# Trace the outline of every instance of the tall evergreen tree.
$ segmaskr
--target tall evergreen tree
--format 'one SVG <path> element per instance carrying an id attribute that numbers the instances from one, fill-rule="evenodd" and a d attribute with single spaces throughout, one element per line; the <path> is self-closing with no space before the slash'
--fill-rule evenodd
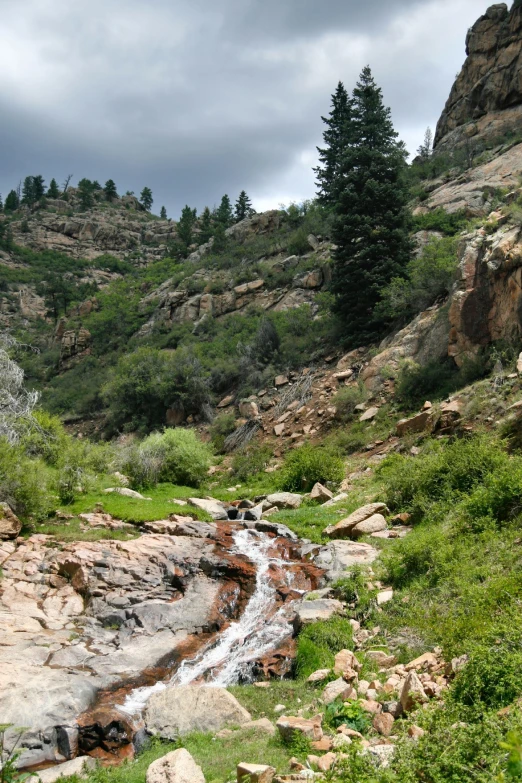
<path id="1" fill-rule="evenodd" d="M 423 162 L 429 161 L 433 151 L 433 134 L 430 127 L 428 127 L 425 132 L 424 137 L 423 144 L 418 148 L 417 153 Z"/>
<path id="2" fill-rule="evenodd" d="M 22 190 L 22 203 L 31 206 L 34 202 L 34 176 L 27 176 L 24 180 Z"/>
<path id="3" fill-rule="evenodd" d="M 36 202 L 43 198 L 45 194 L 45 183 L 44 179 L 42 175 L 37 175 L 33 177 L 33 192 L 34 202 Z"/>
<path id="4" fill-rule="evenodd" d="M 93 184 L 88 178 L 83 178 L 78 184 L 78 196 L 80 201 L 80 205 L 83 210 L 88 209 L 92 207 L 94 202 L 93 195 Z"/>
<path id="5" fill-rule="evenodd" d="M 57 199 L 59 196 L 59 190 L 57 182 L 54 178 L 52 178 L 47 191 L 47 196 L 50 198 Z"/>
<path id="6" fill-rule="evenodd" d="M 214 240 L 212 246 L 212 250 L 215 252 L 220 253 L 224 252 L 227 246 L 227 237 L 225 231 L 225 227 L 223 223 L 217 222 L 215 226 L 213 234 Z"/>
<path id="7" fill-rule="evenodd" d="M 234 217 L 231 203 L 230 199 L 228 195 L 224 195 L 218 208 L 216 212 L 216 221 L 221 224 L 225 228 L 231 226 L 234 221 Z"/>
<path id="8" fill-rule="evenodd" d="M 147 211 L 150 211 L 153 203 L 153 198 L 151 189 L 146 186 L 142 190 L 140 196 L 140 201 L 141 203 Z"/>
<path id="9" fill-rule="evenodd" d="M 111 178 L 105 183 L 104 190 L 105 196 L 107 201 L 111 202 L 118 197 L 117 190 L 115 182 Z"/>
<path id="10" fill-rule="evenodd" d="M 161 219 L 167 219 L 167 212 L 165 206 L 162 206 L 161 208 L 160 215 Z"/>
<path id="11" fill-rule="evenodd" d="M 235 207 L 235 222 L 239 222 L 248 217 L 252 216 L 256 212 L 253 208 L 250 200 L 246 192 L 242 190 L 236 202 Z"/>
<path id="12" fill-rule="evenodd" d="M 183 208 L 180 219 L 177 226 L 177 232 L 178 238 L 187 250 L 192 243 L 193 239 L 193 229 L 196 218 L 195 211 L 187 205 Z"/>
<path id="13" fill-rule="evenodd" d="M 208 206 L 206 206 L 203 211 L 200 221 L 200 231 L 198 236 L 198 240 L 199 244 L 206 244 L 210 240 L 213 235 L 213 227 L 212 218 L 210 210 Z"/>
<path id="14" fill-rule="evenodd" d="M 18 195 L 16 190 L 11 190 L 6 198 L 4 208 L 6 212 L 12 212 L 18 209 L 20 204 Z"/>
<path id="15" fill-rule="evenodd" d="M 370 68 L 365 67 L 353 93 L 352 118 L 338 177 L 339 186 L 334 184 L 333 192 L 339 187 L 339 196 L 336 205 L 333 238 L 337 248 L 334 254 L 332 289 L 335 296 L 334 308 L 343 321 L 345 335 L 353 345 L 367 342 L 377 337 L 385 325 L 375 311 L 383 289 L 394 277 L 400 276 L 410 258 L 412 249 L 409 234 L 410 213 L 407 207 L 408 193 L 405 181 L 406 151 L 393 126 L 390 110 L 384 106 L 381 91 L 374 81 Z"/>
<path id="16" fill-rule="evenodd" d="M 340 173 L 343 155 L 349 143 L 350 135 L 350 127 L 352 116 L 352 102 L 342 82 L 340 80 L 332 98 L 332 107 L 329 117 L 321 117 L 327 128 L 323 133 L 324 147 L 318 149 L 320 165 L 314 169 L 317 179 L 318 195 L 320 202 L 330 207 L 334 207 L 339 197 L 339 188 L 341 180 Z"/>
<path id="17" fill-rule="evenodd" d="M 3 212 L 4 208 L 3 201 L 0 193 L 0 212 Z"/>

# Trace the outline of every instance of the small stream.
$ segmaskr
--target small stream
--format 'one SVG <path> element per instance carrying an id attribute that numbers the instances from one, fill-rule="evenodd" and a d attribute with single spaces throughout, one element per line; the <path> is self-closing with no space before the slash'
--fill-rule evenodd
<path id="1" fill-rule="evenodd" d="M 205 684 L 224 687 L 251 679 L 254 665 L 257 660 L 278 647 L 293 634 L 290 622 L 292 611 L 292 601 L 277 609 L 277 594 L 269 575 L 270 569 L 275 566 L 283 569 L 293 564 L 270 556 L 269 551 L 274 541 L 265 534 L 252 530 L 244 529 L 235 532 L 233 537 L 236 552 L 247 556 L 256 566 L 256 583 L 254 592 L 239 620 L 231 623 L 218 639 L 207 645 L 195 656 L 182 662 L 169 682 L 158 682 L 152 686 L 137 688 L 129 694 L 119 709 L 129 715 L 141 715 L 151 695 L 171 685 L 186 685 L 204 680 Z M 287 570 L 286 575 L 287 585 L 291 586 L 293 574 Z"/>

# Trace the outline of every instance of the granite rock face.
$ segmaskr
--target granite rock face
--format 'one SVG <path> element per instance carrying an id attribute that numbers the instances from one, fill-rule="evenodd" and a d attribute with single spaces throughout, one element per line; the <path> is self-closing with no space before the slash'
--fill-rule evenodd
<path id="1" fill-rule="evenodd" d="M 477 138 L 491 141 L 519 130 L 522 117 L 522 7 L 516 7 L 509 11 L 505 2 L 490 6 L 468 32 L 466 43 L 467 58 L 454 84 L 436 130 L 434 146 L 438 149 L 449 149 L 466 144 L 466 140 Z"/>

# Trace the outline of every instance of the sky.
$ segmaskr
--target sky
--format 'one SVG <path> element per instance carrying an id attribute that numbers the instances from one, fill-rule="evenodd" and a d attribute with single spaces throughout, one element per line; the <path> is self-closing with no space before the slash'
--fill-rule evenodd
<path id="1" fill-rule="evenodd" d="M 27 174 L 42 174 L 48 183 L 52 176 L 60 183 L 73 173 L 72 185 L 80 179 L 115 180 L 120 193 L 152 187 L 155 213 L 164 205 L 170 217 L 177 219 L 185 203 L 198 208 L 217 205 L 225 192 L 233 199 L 245 188 L 258 211 L 313 197 L 316 147 L 322 140 L 322 115 L 329 113 L 330 97 L 340 79 L 351 92 L 363 67 L 369 64 L 391 110 L 395 126 L 411 153 L 420 146 L 427 125 L 434 129 L 465 56 L 465 33 L 491 2 L 479 0 L 145 0 L 3 0 L 0 30 L 0 192 L 3 197 Z"/>

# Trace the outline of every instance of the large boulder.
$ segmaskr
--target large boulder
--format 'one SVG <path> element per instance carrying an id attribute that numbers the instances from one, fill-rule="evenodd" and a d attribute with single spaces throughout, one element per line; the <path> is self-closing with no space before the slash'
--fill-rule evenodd
<path id="1" fill-rule="evenodd" d="M 298 606 L 296 610 L 295 626 L 298 630 L 303 626 L 323 620 L 327 620 L 335 615 L 340 614 L 344 611 L 344 607 L 342 603 L 335 599 L 318 599 L 316 600 L 304 600 Z"/>
<path id="2" fill-rule="evenodd" d="M 146 783 L 206 783 L 202 770 L 196 763 L 190 753 L 183 747 L 171 752 L 151 763 L 148 768 L 146 775 Z"/>
<path id="3" fill-rule="evenodd" d="M 343 519 L 335 525 L 327 527 L 323 532 L 332 539 L 347 538 L 351 537 L 351 532 L 356 526 L 373 516 L 388 511 L 387 506 L 383 503 L 378 502 L 369 504 L 359 508 L 347 517 Z"/>
<path id="4" fill-rule="evenodd" d="M 251 716 L 227 690 L 219 687 L 186 685 L 169 687 L 160 692 L 153 694 L 148 703 L 145 714 L 145 726 L 150 733 L 163 739 L 172 740 L 194 731 L 207 732 L 216 732 L 232 724 L 243 724 L 251 721 Z"/>
<path id="5" fill-rule="evenodd" d="M 217 500 L 212 498 L 189 498 L 188 501 L 191 505 L 207 513 L 215 520 L 228 520 L 228 514 L 224 504 Z"/>
<path id="6" fill-rule="evenodd" d="M 303 496 L 296 493 L 282 492 L 272 494 L 267 497 L 267 501 L 272 505 L 280 509 L 295 509 L 299 508 L 303 500 Z"/>
<path id="7" fill-rule="evenodd" d="M 7 503 L 0 503 L 0 540 L 14 539 L 18 536 L 22 528 L 22 524 Z"/>
<path id="8" fill-rule="evenodd" d="M 357 524 L 351 529 L 350 536 L 355 539 L 365 535 L 369 535 L 373 533 L 385 530 L 387 527 L 386 519 L 382 515 L 377 513 Z"/>

